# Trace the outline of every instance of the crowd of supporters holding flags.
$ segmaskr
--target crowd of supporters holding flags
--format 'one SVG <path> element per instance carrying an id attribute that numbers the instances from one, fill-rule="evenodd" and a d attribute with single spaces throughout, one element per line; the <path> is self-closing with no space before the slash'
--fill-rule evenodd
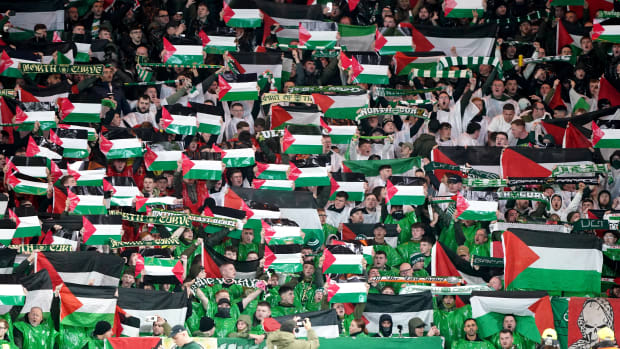
<path id="1" fill-rule="evenodd" d="M 400 347 L 461 349 L 616 348 L 615 334 L 620 334 L 620 2 L 600 0 L 223 0 L 49 0 L 0 0 L 0 177 L 0 347 L 4 348 L 263 348 Z"/>

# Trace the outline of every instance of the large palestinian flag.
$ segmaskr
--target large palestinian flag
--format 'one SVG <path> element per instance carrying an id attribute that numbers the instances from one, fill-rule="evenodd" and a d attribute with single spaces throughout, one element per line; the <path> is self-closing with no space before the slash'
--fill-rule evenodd
<path id="1" fill-rule="evenodd" d="M 73 283 L 82 285 L 105 286 L 118 286 L 123 267 L 123 260 L 119 257 L 114 255 L 102 254 L 90 251 L 80 251 L 76 252 L 38 252 L 35 259 L 35 272 L 42 270 L 48 270 L 54 287 L 63 283 Z"/>
<path id="2" fill-rule="evenodd" d="M 117 305 L 126 313 L 136 318 L 140 319 L 139 330 L 140 334 L 152 333 L 152 323 L 144 321 L 146 318 L 158 315 L 165 319 L 170 326 L 183 325 L 185 320 L 187 308 L 187 299 L 182 292 L 169 292 L 131 288 L 119 288 Z"/>
<path id="3" fill-rule="evenodd" d="M 83 216 L 83 228 L 82 232 L 83 236 L 83 243 L 86 245 L 101 245 L 108 244 L 109 240 L 113 240 L 120 241 L 122 236 L 122 221 L 121 216 L 104 216 L 99 215 L 95 216 Z"/>
<path id="4" fill-rule="evenodd" d="M 339 119 L 355 119 L 357 112 L 360 108 L 367 108 L 369 104 L 368 94 L 364 92 L 365 93 L 354 94 L 332 95 L 325 95 L 317 93 L 311 94 L 315 103 L 324 114 L 325 117 Z"/>
<path id="5" fill-rule="evenodd" d="M 368 294 L 366 305 L 363 315 L 368 322 L 366 326 L 369 332 L 374 333 L 378 333 L 380 324 L 379 320 L 381 315 L 386 314 L 390 314 L 392 318 L 393 330 L 402 325 L 404 332 L 408 332 L 408 324 L 409 320 L 415 317 L 422 319 L 426 325 L 427 331 L 430 327 L 430 324 L 433 320 L 433 303 L 431 291 L 429 291 L 412 294 L 400 295 Z"/>
<path id="6" fill-rule="evenodd" d="M 502 153 L 502 149 L 498 149 L 486 147 L 447 147 L 441 146 L 432 150 L 431 155 L 431 161 L 445 164 L 463 166 L 467 164 L 477 170 L 499 175 L 500 173 L 500 158 Z M 457 174 L 461 176 L 468 176 L 464 172 L 458 171 L 437 169 L 433 172 L 440 181 L 444 174 Z"/>
<path id="7" fill-rule="evenodd" d="M 112 324 L 114 320 L 114 316 L 117 300 L 115 294 L 117 289 L 116 286 L 88 286 L 65 283 L 60 290 L 60 324 L 67 326 L 93 327 L 100 321 L 105 321 Z"/>
<path id="8" fill-rule="evenodd" d="M 210 246 L 204 245 L 201 262 L 207 277 L 214 278 L 221 278 L 222 276 L 219 267 L 225 263 L 233 263 L 235 266 L 236 274 L 236 278 L 243 279 L 256 277 L 256 271 L 260 261 L 238 261 L 232 260 L 217 252 Z"/>
<path id="9" fill-rule="evenodd" d="M 594 161 L 592 152 L 587 149 L 567 149 L 555 148 L 543 149 L 523 147 L 506 148 L 501 156 L 501 172 L 503 178 L 542 177 L 551 177 L 553 168 L 557 165 L 571 165 L 592 164 Z"/>
<path id="10" fill-rule="evenodd" d="M 416 47 L 416 51 L 426 52 L 431 51 L 440 51 L 446 54 L 451 53 L 451 47 L 455 46 L 458 56 L 490 56 L 494 48 L 496 27 L 494 23 L 475 26 L 454 28 L 447 28 L 424 25 L 416 25 L 412 30 L 413 41 Z"/>
<path id="11" fill-rule="evenodd" d="M 573 55 L 578 55 L 581 51 L 581 45 L 580 41 L 583 36 L 589 36 L 590 28 L 581 26 L 577 24 L 573 24 L 564 20 L 559 20 L 557 25 L 556 42 L 556 46 L 557 54 L 560 54 L 562 47 L 569 45 L 573 51 Z"/>
<path id="12" fill-rule="evenodd" d="M 483 267 L 476 270 L 470 265 L 469 261 L 467 261 L 458 256 L 454 251 L 447 247 L 442 242 L 438 242 L 432 247 L 431 270 L 431 275 L 436 276 L 442 276 L 447 277 L 452 276 L 461 277 L 468 284 L 484 284 L 493 276 L 491 269 Z"/>
<path id="13" fill-rule="evenodd" d="M 514 229 L 505 232 L 502 236 L 505 260 L 504 273 L 505 286 L 507 290 L 530 289 L 552 291 L 589 292 L 598 294 L 600 290 L 603 259 L 600 240 L 595 236 L 547 232 L 543 234 L 533 231 Z"/>
<path id="14" fill-rule="evenodd" d="M 15 1 L 11 0 L 4 0 L 0 2 L 0 9 L 6 10 L 9 9 L 15 11 L 15 14 L 10 17 L 10 21 L 12 25 L 9 31 L 12 40 L 21 41 L 29 38 L 33 35 L 31 31 L 37 23 L 44 24 L 49 32 L 64 30 L 64 2 L 61 0 L 39 1 L 35 0 Z M 29 30 L 21 30 L 17 28 L 25 28 Z"/>

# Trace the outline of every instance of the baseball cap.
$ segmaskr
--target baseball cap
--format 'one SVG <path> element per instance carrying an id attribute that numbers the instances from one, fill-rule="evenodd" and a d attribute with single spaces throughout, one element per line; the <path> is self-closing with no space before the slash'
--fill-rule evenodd
<path id="1" fill-rule="evenodd" d="M 173 338 L 178 334 L 182 332 L 187 331 L 184 326 L 180 325 L 177 325 L 173 326 L 170 333 L 169 338 Z"/>
<path id="2" fill-rule="evenodd" d="M 462 183 L 462 177 L 459 176 L 455 174 L 452 174 L 448 176 L 448 183 Z"/>

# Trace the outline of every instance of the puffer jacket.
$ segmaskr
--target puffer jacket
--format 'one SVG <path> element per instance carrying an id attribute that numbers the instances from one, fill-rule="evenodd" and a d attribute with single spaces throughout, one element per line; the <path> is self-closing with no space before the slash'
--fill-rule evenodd
<path id="1" fill-rule="evenodd" d="M 267 349 L 273 349 L 277 347 L 277 349 L 317 349 L 319 346 L 319 340 L 314 330 L 310 329 L 307 334 L 307 340 L 298 340 L 293 333 L 280 331 L 280 330 L 269 333 L 267 337 Z"/>

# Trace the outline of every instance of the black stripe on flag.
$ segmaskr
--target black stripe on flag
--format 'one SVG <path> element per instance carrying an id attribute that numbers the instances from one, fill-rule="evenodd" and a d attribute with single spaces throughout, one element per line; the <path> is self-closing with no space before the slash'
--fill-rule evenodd
<path id="1" fill-rule="evenodd" d="M 75 284 L 69 283 L 65 283 L 64 286 L 68 287 L 68 288 L 74 296 L 79 297 L 101 299 L 112 299 L 116 297 L 115 294 L 118 287 L 108 286 L 92 286 Z"/>
<path id="2" fill-rule="evenodd" d="M 218 115 L 223 116 L 223 109 L 220 107 L 218 107 L 210 105 L 195 103 L 190 102 L 191 107 L 195 112 L 200 113 L 214 115 Z"/>
<path id="3" fill-rule="evenodd" d="M 260 203 L 268 203 L 280 208 L 319 208 L 311 192 L 287 191 L 260 190 L 238 187 L 232 187 L 231 189 L 240 197 L 247 202 L 250 201 L 254 201 Z"/>
<path id="4" fill-rule="evenodd" d="M 309 6 L 296 4 L 276 3 L 264 0 L 256 0 L 257 9 L 258 8 L 270 17 L 294 19 L 307 20 L 323 20 L 322 8 L 321 5 L 313 5 Z"/>
<path id="5" fill-rule="evenodd" d="M 34 157 L 16 156 L 11 157 L 11 161 L 14 165 L 18 166 L 33 167 L 47 167 L 47 159 L 42 157 Z"/>
<path id="6" fill-rule="evenodd" d="M 503 149 L 501 148 L 487 147 L 469 147 L 447 146 L 441 146 L 437 148 L 440 151 L 457 165 L 464 165 L 468 163 L 473 166 L 499 166 L 501 154 Z"/>
<path id="7" fill-rule="evenodd" d="M 302 248 L 302 245 L 296 244 L 288 244 L 284 245 L 273 245 L 269 246 L 269 249 L 275 254 L 293 254 L 300 253 Z"/>
<path id="8" fill-rule="evenodd" d="M 380 313 L 389 313 L 414 312 L 426 310 L 433 310 L 432 295 L 430 291 L 426 291 L 417 293 L 404 295 L 368 294 L 366 306 L 363 312 Z"/>
<path id="9" fill-rule="evenodd" d="M 20 279 L 20 282 L 24 288 L 25 288 L 29 291 L 40 290 L 52 290 L 53 286 L 48 272 L 47 270 L 42 270 L 40 271 Z"/>
<path id="10" fill-rule="evenodd" d="M 181 309 L 186 307 L 187 301 L 186 295 L 182 292 L 172 292 L 172 293 L 163 291 L 139 289 L 133 288 L 119 288 L 117 305 L 123 309 L 144 310 L 177 309 L 181 310 Z"/>
<path id="11" fill-rule="evenodd" d="M 83 139 L 88 139 L 88 131 L 83 129 L 70 129 L 58 128 L 55 131 L 56 135 L 60 138 Z"/>
<path id="12" fill-rule="evenodd" d="M 122 223 L 122 216 L 118 215 L 86 215 L 88 216 L 84 216 L 87 218 L 91 224 L 96 225 L 121 225 Z"/>
<path id="13" fill-rule="evenodd" d="M 378 55 L 374 52 L 365 52 L 349 51 L 346 52 L 347 56 L 351 56 L 355 57 L 360 64 L 379 65 L 389 65 L 392 59 L 392 56 L 384 56 Z"/>
<path id="14" fill-rule="evenodd" d="M 282 323 L 295 317 L 298 317 L 302 319 L 309 318 L 313 327 L 338 325 L 339 323 L 336 311 L 333 308 L 328 310 L 300 313 L 292 315 L 283 316 L 274 318 L 277 321 L 282 324 Z"/>
<path id="15" fill-rule="evenodd" d="M 530 299 L 538 298 L 542 298 L 548 295 L 548 293 L 544 291 L 472 291 L 471 296 L 472 297 L 476 296 L 481 297 L 506 298 L 532 298 Z"/>
<path id="16" fill-rule="evenodd" d="M 7 248 L 4 248 L 0 249 L 0 271 L 4 272 L 8 272 L 8 274 L 11 274 L 14 266 L 14 262 L 17 254 L 17 250 Z M 0 220 L 0 222 L 4 221 L 6 220 Z"/>
<path id="17" fill-rule="evenodd" d="M 243 65 L 277 65 L 282 64 L 281 53 L 263 52 L 259 53 L 255 52 L 233 52 L 229 54 L 240 64 Z"/>
<path id="18" fill-rule="evenodd" d="M 534 162 L 541 164 L 546 163 L 566 163 L 590 161 L 595 162 L 592 152 L 587 149 L 583 149 L 579 148 L 575 149 L 549 148 L 543 149 L 523 147 L 511 147 L 510 149 L 526 157 Z M 468 147 L 469 150 L 472 147 Z"/>
<path id="19" fill-rule="evenodd" d="M 542 232 L 522 229 L 510 229 L 510 231 L 528 246 L 533 246 L 555 248 L 588 249 L 593 249 L 602 250 L 602 243 L 600 239 L 593 235 L 582 235 L 548 232 L 540 233 Z"/>
<path id="20" fill-rule="evenodd" d="M 466 28 L 461 27 L 457 28 L 439 27 L 428 25 L 415 25 L 415 28 L 426 37 L 438 37 L 455 39 L 462 38 L 482 38 L 495 36 L 497 25 L 495 24 L 483 24 L 485 25 L 470 26 Z"/>
<path id="21" fill-rule="evenodd" d="M 168 105 L 164 106 L 168 111 L 171 115 L 173 115 L 195 116 L 196 112 L 191 108 L 179 104 L 176 104 L 172 105 Z"/>
<path id="22" fill-rule="evenodd" d="M 221 254 L 214 250 L 211 246 L 205 245 L 205 249 L 210 256 L 213 261 L 219 266 L 225 263 L 232 263 L 235 267 L 237 274 L 241 274 L 247 275 L 249 273 L 255 273 L 259 265 L 259 261 L 238 261 L 230 259 Z M 237 278 L 242 278 L 238 275 L 237 275 Z"/>
<path id="23" fill-rule="evenodd" d="M 123 268 L 124 263 L 121 257 L 113 255 L 99 253 L 91 251 L 77 251 L 75 252 L 41 252 L 52 265 L 57 272 L 96 272 L 116 278 L 120 278 Z"/>
<path id="24" fill-rule="evenodd" d="M 374 231 L 375 224 L 353 223 L 344 223 L 345 227 L 349 229 L 350 231 L 354 233 L 359 237 L 374 239 L 374 235 L 373 231 Z M 398 237 L 399 234 L 397 230 L 398 224 L 384 224 L 386 232 L 386 237 Z"/>
<path id="25" fill-rule="evenodd" d="M 3 13 L 7 10 L 12 10 L 16 12 L 41 12 L 62 10 L 64 8 L 63 4 L 63 0 L 49 0 L 45 1 L 33 0 L 24 0 L 20 1 L 10 0 L 2 0 L 0 3 L 0 9 Z"/>

